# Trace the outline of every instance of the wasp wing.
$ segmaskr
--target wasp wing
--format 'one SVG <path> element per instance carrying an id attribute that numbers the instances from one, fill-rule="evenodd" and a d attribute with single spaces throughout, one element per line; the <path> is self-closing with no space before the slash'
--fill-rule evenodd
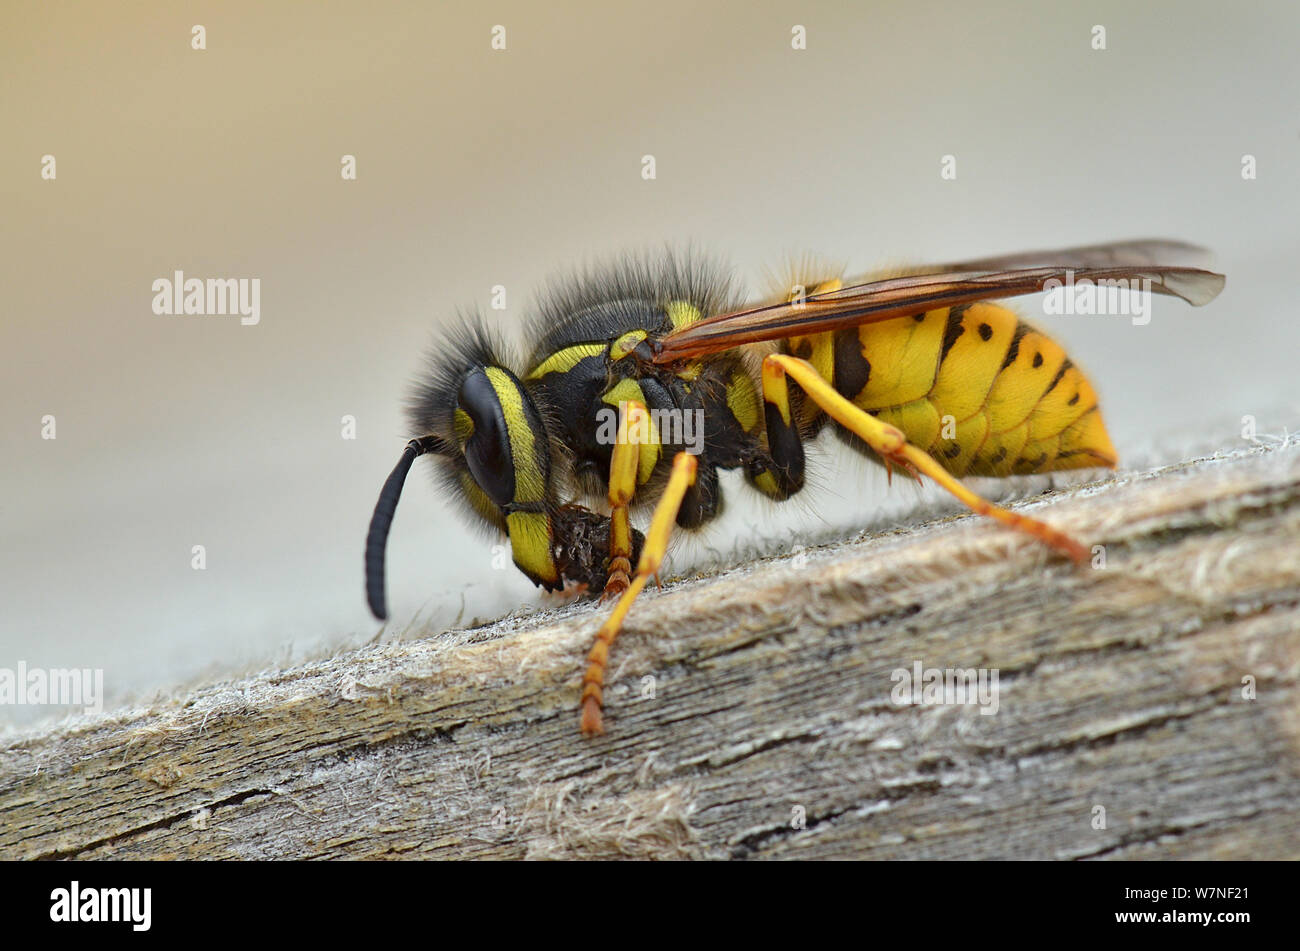
<path id="1" fill-rule="evenodd" d="M 986 259 L 957 270 L 917 274 L 857 284 L 795 301 L 776 303 L 708 317 L 669 334 L 659 341 L 654 361 L 665 363 L 702 356 L 746 344 L 824 332 L 986 300 L 1005 298 L 1042 291 L 1049 282 L 1145 281 L 1153 292 L 1180 298 L 1197 307 L 1217 297 L 1225 282 L 1224 275 L 1194 267 L 1153 265 L 1144 262 L 1097 266 L 1073 263 L 1120 253 L 1126 248 L 1153 255 L 1162 245 L 1169 249 L 1198 250 L 1175 242 L 1131 242 Z M 1064 255 L 1066 260 L 1043 266 L 977 267 L 971 265 L 1033 260 L 1051 254 Z"/>
<path id="2" fill-rule="evenodd" d="M 1141 239 L 1042 251 L 1029 251 L 917 269 L 913 273 L 938 273 L 954 271 L 1002 271 L 1054 266 L 1074 268 L 1132 266 L 1171 266 L 1207 268 L 1213 257 L 1208 249 L 1189 243 L 1163 239 Z"/>

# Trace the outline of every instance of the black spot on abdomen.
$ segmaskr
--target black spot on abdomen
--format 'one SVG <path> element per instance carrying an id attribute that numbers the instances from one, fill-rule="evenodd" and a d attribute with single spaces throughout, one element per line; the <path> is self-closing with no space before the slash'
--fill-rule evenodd
<path id="1" fill-rule="evenodd" d="M 1067 371 L 1073 367 L 1072 363 L 1069 359 L 1065 359 L 1054 378 L 1043 393 L 1044 397 L 1053 390 L 1063 377 Z"/>
<path id="2" fill-rule="evenodd" d="M 951 348 L 964 332 L 963 318 L 967 308 L 963 306 L 951 308 L 948 315 L 939 362 L 943 362 Z"/>
<path id="3" fill-rule="evenodd" d="M 1017 359 L 1021 340 L 1029 332 L 1029 328 L 1024 322 L 1019 322 L 1015 330 L 1006 355 L 1000 368 L 1000 370 L 1009 366 Z"/>
<path id="4" fill-rule="evenodd" d="M 833 384 L 837 392 L 851 400 L 864 390 L 870 377 L 871 365 L 862 352 L 861 340 L 857 328 L 850 328 L 836 332 L 833 341 Z"/>

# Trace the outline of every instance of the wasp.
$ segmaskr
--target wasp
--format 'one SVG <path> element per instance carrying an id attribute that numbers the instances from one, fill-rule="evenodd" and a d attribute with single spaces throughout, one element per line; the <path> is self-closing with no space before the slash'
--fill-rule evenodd
<path id="1" fill-rule="evenodd" d="M 556 281 L 539 297 L 529 328 L 537 344 L 526 361 L 515 360 L 481 319 L 470 317 L 435 350 L 407 405 L 411 437 L 381 493 L 369 527 L 365 559 L 368 605 L 379 620 L 387 616 L 384 582 L 386 537 L 407 475 L 417 456 L 432 455 L 443 491 L 477 523 L 507 537 L 516 567 L 544 590 L 578 587 L 617 601 L 596 635 L 582 683 L 580 726 L 585 734 L 603 733 L 602 692 L 610 650 L 637 595 L 658 575 L 673 529 L 698 530 L 722 511 L 718 472 L 738 468 L 752 489 L 775 501 L 790 499 L 804 487 L 805 443 L 828 425 L 869 458 L 941 486 L 975 512 L 1039 540 L 1075 562 L 1085 561 L 1090 549 L 1049 524 L 990 503 L 959 481 L 964 476 L 1002 477 L 1118 464 L 1092 385 L 1059 344 L 995 300 L 1073 285 L 1118 286 L 1173 296 L 1199 307 L 1223 288 L 1224 275 L 1176 261 L 1205 255 L 1201 248 L 1154 239 L 1029 253 L 912 269 L 898 276 L 855 282 L 825 273 L 772 300 L 743 304 L 726 269 L 700 254 L 672 252 L 617 262 Z M 651 509 L 645 534 L 632 527 L 632 512 Z"/>

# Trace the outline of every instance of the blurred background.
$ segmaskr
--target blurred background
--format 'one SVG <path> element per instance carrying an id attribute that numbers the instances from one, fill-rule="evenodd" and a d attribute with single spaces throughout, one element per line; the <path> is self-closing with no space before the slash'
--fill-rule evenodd
<path id="1" fill-rule="evenodd" d="M 103 667 L 108 705 L 390 636 L 412 636 L 547 603 L 517 571 L 492 569 L 492 543 L 467 530 L 418 462 L 398 512 L 389 547 L 391 626 L 383 632 L 364 607 L 361 554 L 370 509 L 407 436 L 400 406 L 429 346 L 458 309 L 478 307 L 513 336 L 544 278 L 607 254 L 690 242 L 726 257 L 753 292 L 792 257 L 811 252 L 857 273 L 887 263 L 947 260 L 1124 238 L 1165 236 L 1209 245 L 1229 282 L 1221 298 L 1202 310 L 1160 298 L 1146 327 L 1118 318 L 1043 317 L 1034 299 L 1014 305 L 1057 335 L 1092 376 L 1124 464 L 1167 462 L 1195 449 L 1241 446 L 1241 416 L 1255 415 L 1262 434 L 1300 426 L 1293 276 L 1300 253 L 1297 107 L 1300 10 L 1294 3 L 841 3 L 467 4 L 390 3 L 9 3 L 0 10 L 0 262 L 5 290 L 0 300 L 0 666 Z M 834 449 L 820 461 L 818 489 L 784 512 L 730 494 L 731 512 L 704 537 L 677 550 L 678 571 L 702 553 L 791 545 L 796 532 L 848 531 L 939 497 L 933 490 L 885 493 L 884 477 Z M 152 282 L 180 269 L 188 276 L 261 279 L 261 320 L 154 315 Z M 0 705 L 0 725 L 12 730 L 65 710 Z M 507 310 L 488 309 L 493 285 L 507 288 Z M 642 180 L 642 155 L 655 156 L 657 178 Z M 356 180 L 342 179 L 342 156 L 356 156 Z M 191 568 L 193 545 L 206 547 L 206 570 Z M 493 26 L 505 27 L 506 50 L 491 49 Z M 206 50 L 191 49 L 194 24 L 204 26 Z M 794 26 L 806 28 L 806 50 L 791 49 Z M 44 155 L 54 155 L 57 178 L 41 178 Z M 44 416 L 55 416 L 57 439 L 42 439 Z M 943 156 L 955 157 L 956 179 L 941 178 Z M 342 417 L 356 417 L 356 439 L 343 439 Z"/>

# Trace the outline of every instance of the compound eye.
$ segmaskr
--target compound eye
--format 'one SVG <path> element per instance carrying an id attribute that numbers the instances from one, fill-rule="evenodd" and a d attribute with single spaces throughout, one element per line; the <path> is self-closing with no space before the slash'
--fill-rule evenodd
<path id="1" fill-rule="evenodd" d="M 458 406 L 469 416 L 472 423 L 472 433 L 464 445 L 464 455 L 472 476 L 487 496 L 496 504 L 504 507 L 513 501 L 515 493 L 515 474 L 508 426 L 500 396 L 486 368 L 476 368 L 463 381 L 458 393 Z"/>

